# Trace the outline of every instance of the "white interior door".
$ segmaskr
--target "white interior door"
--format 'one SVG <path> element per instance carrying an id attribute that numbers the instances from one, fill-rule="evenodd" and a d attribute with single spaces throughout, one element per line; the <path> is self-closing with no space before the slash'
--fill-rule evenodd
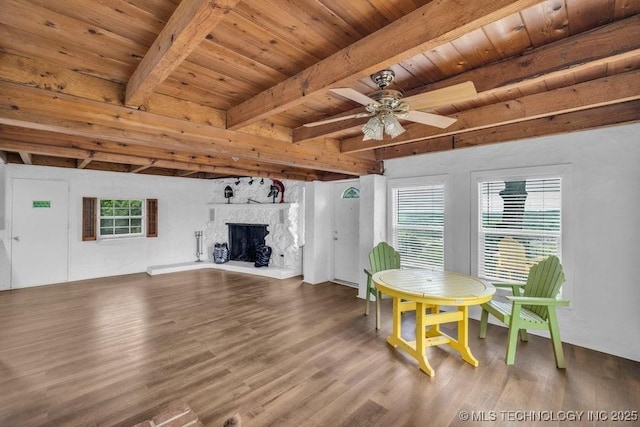
<path id="1" fill-rule="evenodd" d="M 334 277 L 337 281 L 357 284 L 359 276 L 359 202 L 360 198 L 342 198 L 343 194 L 348 188 L 353 187 L 358 188 L 358 181 L 351 182 L 340 182 L 334 184 L 334 230 L 333 234 L 334 248 Z"/>
<path id="2" fill-rule="evenodd" d="M 68 249 L 69 241 L 68 210 L 69 188 L 67 182 L 23 179 L 13 179 L 11 262 L 11 288 L 18 288 L 63 282 L 68 280 Z"/>

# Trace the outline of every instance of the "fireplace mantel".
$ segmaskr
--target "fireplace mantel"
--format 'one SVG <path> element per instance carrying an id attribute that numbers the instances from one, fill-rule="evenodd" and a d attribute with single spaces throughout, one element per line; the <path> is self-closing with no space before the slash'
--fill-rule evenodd
<path id="1" fill-rule="evenodd" d="M 208 203 L 207 206 L 211 208 L 230 209 L 230 210 L 239 209 L 245 209 L 250 208 L 272 210 L 287 209 L 291 207 L 297 207 L 299 203 L 228 203 Z"/>

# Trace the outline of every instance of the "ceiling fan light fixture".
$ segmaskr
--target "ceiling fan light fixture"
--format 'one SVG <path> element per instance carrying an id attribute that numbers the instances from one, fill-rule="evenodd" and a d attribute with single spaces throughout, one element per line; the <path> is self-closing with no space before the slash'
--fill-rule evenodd
<path id="1" fill-rule="evenodd" d="M 395 138 L 400 135 L 406 131 L 395 116 L 392 114 L 385 114 L 382 118 L 385 133 L 391 137 L 391 138 Z"/>
<path id="2" fill-rule="evenodd" d="M 362 131 L 365 136 L 365 139 L 383 140 L 384 127 L 378 116 L 374 116 L 362 127 Z"/>

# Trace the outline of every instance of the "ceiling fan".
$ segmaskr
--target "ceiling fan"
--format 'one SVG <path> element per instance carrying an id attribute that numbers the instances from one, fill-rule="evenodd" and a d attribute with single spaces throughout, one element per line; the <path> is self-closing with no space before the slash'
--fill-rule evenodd
<path id="1" fill-rule="evenodd" d="M 475 99 L 477 95 L 474 85 L 470 81 L 425 93 L 403 98 L 403 92 L 387 88 L 394 79 L 395 75 L 392 70 L 384 70 L 371 75 L 371 79 L 377 84 L 378 89 L 367 96 L 351 88 L 331 88 L 332 92 L 364 105 L 366 112 L 353 114 L 305 124 L 306 128 L 353 118 L 363 118 L 370 117 L 370 119 L 362 128 L 364 136 L 363 140 L 382 140 L 385 133 L 394 139 L 405 131 L 398 119 L 419 123 L 444 129 L 454 123 L 457 119 L 416 110 Z"/>

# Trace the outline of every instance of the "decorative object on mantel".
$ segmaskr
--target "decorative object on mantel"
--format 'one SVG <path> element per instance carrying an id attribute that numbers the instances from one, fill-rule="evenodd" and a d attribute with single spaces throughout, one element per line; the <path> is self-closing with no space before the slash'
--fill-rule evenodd
<path id="1" fill-rule="evenodd" d="M 279 191 L 278 187 L 272 184 L 270 187 L 270 190 L 267 197 L 271 197 L 272 199 L 272 203 L 275 203 L 275 199 L 278 195 Z"/>
<path id="2" fill-rule="evenodd" d="M 214 263 L 219 264 L 225 263 L 229 261 L 229 251 L 227 243 L 214 243 L 213 255 Z"/>
<path id="3" fill-rule="evenodd" d="M 272 197 L 272 203 L 276 203 L 275 202 L 276 197 L 280 194 L 280 200 L 279 204 L 284 202 L 284 193 L 285 189 L 284 184 L 280 181 L 275 179 L 274 178 L 273 183 L 270 187 L 270 191 L 268 195 L 268 197 Z"/>
<path id="4" fill-rule="evenodd" d="M 230 186 L 226 186 L 224 190 L 224 196 L 227 200 L 228 205 L 230 202 L 230 198 L 234 197 L 233 196 L 233 190 Z"/>
<path id="5" fill-rule="evenodd" d="M 264 245 L 259 245 L 261 246 L 256 247 L 256 252 L 254 266 L 257 267 L 263 267 L 268 266 L 271 257 L 272 251 L 272 247 Z"/>
<path id="6" fill-rule="evenodd" d="M 202 247 L 203 242 L 202 237 L 203 239 L 203 231 L 195 231 L 196 245 L 196 261 L 194 262 L 202 262 L 201 256 L 203 255 L 203 245 Z"/>

